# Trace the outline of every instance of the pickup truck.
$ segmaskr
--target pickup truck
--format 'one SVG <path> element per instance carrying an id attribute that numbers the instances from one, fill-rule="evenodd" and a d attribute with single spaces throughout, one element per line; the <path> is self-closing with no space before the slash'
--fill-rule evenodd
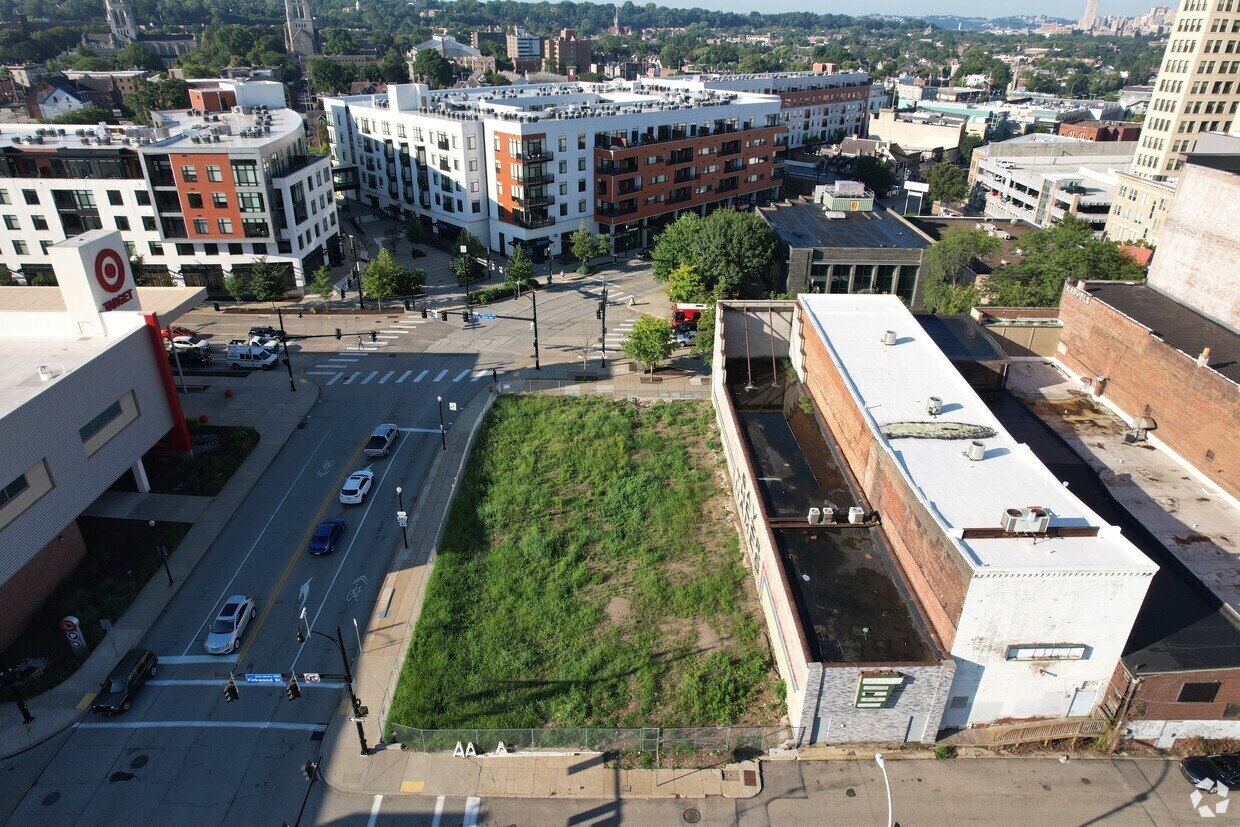
<path id="1" fill-rule="evenodd" d="M 391 445 L 395 441 L 398 431 L 396 424 L 382 424 L 374 430 L 365 448 L 365 454 L 370 457 L 382 457 L 387 455 Z"/>

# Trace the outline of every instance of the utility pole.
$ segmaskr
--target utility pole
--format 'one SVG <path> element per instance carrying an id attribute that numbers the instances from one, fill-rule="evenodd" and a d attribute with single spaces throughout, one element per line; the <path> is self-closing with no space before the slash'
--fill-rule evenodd
<path id="1" fill-rule="evenodd" d="M 361 719 L 367 714 L 368 709 L 361 705 L 360 699 L 355 694 L 353 683 L 353 677 L 350 667 L 341 629 L 337 627 L 337 641 L 342 658 L 342 663 L 344 668 L 346 684 L 350 695 L 354 721 L 356 727 L 362 756 L 369 752 Z"/>
<path id="2" fill-rule="evenodd" d="M 538 335 L 538 326 L 536 300 L 536 292 L 530 292 L 530 297 L 532 301 L 533 313 L 533 341 L 534 349 L 535 369 L 540 370 Z"/>
<path id="3" fill-rule="evenodd" d="M 607 295 L 607 285 L 604 283 L 600 308 L 601 327 L 600 331 L 601 367 L 606 368 L 607 364 L 606 341 L 606 313 L 608 301 Z"/>
<path id="4" fill-rule="evenodd" d="M 287 344 L 287 336 L 284 327 L 281 308 L 277 307 L 277 313 L 279 322 L 281 338 L 281 344 L 284 354 L 284 360 L 288 373 L 290 385 L 290 391 L 295 392 L 297 390 L 289 356 Z"/>

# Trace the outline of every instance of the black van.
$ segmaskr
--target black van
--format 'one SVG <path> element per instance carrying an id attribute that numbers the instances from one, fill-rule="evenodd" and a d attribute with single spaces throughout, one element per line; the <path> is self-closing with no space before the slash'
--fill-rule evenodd
<path id="1" fill-rule="evenodd" d="M 112 671 L 96 696 L 92 705 L 92 711 L 97 714 L 106 715 L 126 711 L 131 707 L 133 698 L 148 679 L 157 673 L 157 656 L 151 651 L 144 649 L 131 649 L 121 660 Z"/>

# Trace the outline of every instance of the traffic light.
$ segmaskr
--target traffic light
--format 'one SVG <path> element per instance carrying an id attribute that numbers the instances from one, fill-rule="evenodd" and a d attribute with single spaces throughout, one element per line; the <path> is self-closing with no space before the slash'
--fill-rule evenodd
<path id="1" fill-rule="evenodd" d="M 603 304 L 601 301 L 596 309 L 596 319 L 602 320 L 603 310 Z"/>
<path id="2" fill-rule="evenodd" d="M 373 342 L 377 342 L 377 332 L 372 330 L 370 334 L 372 343 Z"/>
<path id="3" fill-rule="evenodd" d="M 230 703 L 239 699 L 239 692 L 235 680 L 235 676 L 230 674 L 228 681 L 224 689 L 224 695 L 226 702 Z"/>
<path id="4" fill-rule="evenodd" d="M 462 318 L 464 322 L 469 322 L 471 317 L 470 311 L 462 311 Z"/>
<path id="5" fill-rule="evenodd" d="M 428 318 L 428 311 L 427 309 L 424 305 L 421 309 L 421 317 L 424 319 Z"/>
<path id="6" fill-rule="evenodd" d="M 335 331 L 335 336 L 339 341 L 342 337 L 342 332 L 340 328 L 336 328 Z"/>
<path id="7" fill-rule="evenodd" d="M 297 700 L 301 695 L 301 691 L 295 675 L 291 675 L 288 683 L 286 686 L 286 696 L 290 701 Z"/>
<path id="8" fill-rule="evenodd" d="M 445 309 L 441 311 L 438 311 L 438 316 L 441 321 L 448 321 L 448 313 Z"/>

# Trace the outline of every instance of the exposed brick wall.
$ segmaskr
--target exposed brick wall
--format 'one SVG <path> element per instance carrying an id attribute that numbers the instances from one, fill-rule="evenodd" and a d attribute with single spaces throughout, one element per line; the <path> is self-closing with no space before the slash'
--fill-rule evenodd
<path id="1" fill-rule="evenodd" d="M 959 554 L 909 488 L 894 459 L 879 445 L 813 326 L 804 326 L 805 386 L 872 507 L 879 512 L 885 535 L 912 589 L 943 646 L 950 651 L 961 614 L 971 573 Z"/>
<path id="2" fill-rule="evenodd" d="M 1222 670 L 1152 675 L 1143 677 L 1134 695 L 1129 717 L 1133 719 L 1162 720 L 1222 720 L 1228 704 L 1240 705 L 1240 669 Z M 1212 702 L 1182 702 L 1178 700 L 1182 689 L 1186 683 L 1219 683 L 1218 691 Z M 1231 718 L 1240 717 L 1234 713 Z"/>
<path id="3" fill-rule="evenodd" d="M 1103 395 L 1132 418 L 1150 415 L 1158 426 L 1152 434 L 1233 496 L 1240 497 L 1240 434 L 1240 396 L 1236 385 L 1215 371 L 1197 366 L 1195 358 L 1179 352 L 1141 325 L 1093 296 L 1084 302 L 1075 288 L 1066 287 L 1060 308 L 1060 318 L 1064 324 L 1059 357 L 1066 367 L 1082 376 L 1109 376 Z"/>
<path id="4" fill-rule="evenodd" d="M 85 554 L 86 550 L 76 522 L 72 522 L 61 531 L 62 540 L 54 539 L 37 555 L 0 587 L 0 606 L 5 607 L 0 613 L 0 651 L 5 650 L 25 628 L 33 614 L 52 593 L 64 578 L 74 570 Z"/>

